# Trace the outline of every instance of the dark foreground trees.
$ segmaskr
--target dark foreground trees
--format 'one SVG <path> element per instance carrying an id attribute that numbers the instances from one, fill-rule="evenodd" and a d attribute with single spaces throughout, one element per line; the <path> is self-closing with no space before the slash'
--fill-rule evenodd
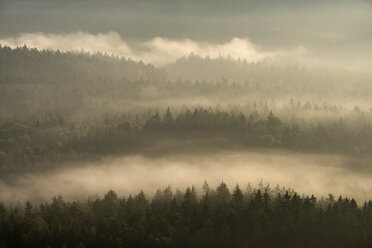
<path id="1" fill-rule="evenodd" d="M 249 186 L 244 192 L 237 185 L 232 191 L 222 182 L 216 189 L 210 189 L 205 183 L 202 194 L 197 195 L 194 188 L 173 192 L 170 187 L 160 190 L 149 200 L 142 191 L 137 196 L 120 197 L 113 191 L 108 192 L 102 199 L 90 199 L 84 202 L 66 202 L 60 197 L 52 197 L 52 202 L 33 207 L 29 202 L 22 207 L 5 207 L 0 204 L 0 247 L 372 247 L 372 202 L 366 203 L 360 208 L 354 200 L 340 197 L 336 200 L 331 196 L 327 199 L 318 200 L 313 196 L 301 196 L 292 191 L 286 191 L 278 187 L 274 189 L 261 187 L 253 191 Z"/>

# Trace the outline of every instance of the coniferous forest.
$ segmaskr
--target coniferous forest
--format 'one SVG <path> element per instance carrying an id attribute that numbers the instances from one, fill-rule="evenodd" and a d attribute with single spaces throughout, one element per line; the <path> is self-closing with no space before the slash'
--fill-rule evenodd
<path id="1" fill-rule="evenodd" d="M 372 49 L 372 2 L 368 0 L 345 1 L 262 0 L 104 0 L 0 0 L 0 248 L 26 247 L 49 248 L 120 247 L 169 247 L 195 248 L 220 247 L 367 248 L 372 246 Z"/>
<path id="2" fill-rule="evenodd" d="M 293 191 L 282 189 L 278 186 L 272 189 L 268 186 L 254 189 L 249 185 L 245 191 L 237 185 L 230 190 L 224 182 L 220 183 L 216 189 L 212 189 L 204 182 L 202 195 L 198 195 L 193 187 L 173 192 L 169 186 L 162 190 L 158 190 L 151 200 L 142 191 L 135 195 L 126 198 L 119 196 L 113 191 L 109 191 L 101 198 L 91 198 L 85 201 L 73 202 L 65 201 L 61 196 L 53 197 L 51 202 L 35 206 L 28 202 L 21 206 L 8 208 L 0 204 L 0 231 L 1 245 L 5 247 L 156 247 L 370 247 L 372 243 L 372 201 L 366 202 L 360 206 L 352 199 L 340 197 L 336 199 L 331 195 L 326 199 L 319 200 L 313 196 L 302 196 Z"/>
<path id="3" fill-rule="evenodd" d="M 186 141 L 190 140 L 207 142 L 212 146 L 254 148 L 261 147 L 307 152 L 333 153 L 367 155 L 372 153 L 372 130 L 370 109 L 362 110 L 356 105 L 348 110 L 340 104 L 302 102 L 291 99 L 283 105 L 265 102 L 258 98 L 246 103 L 231 103 L 230 100 L 238 95 L 250 94 L 254 95 L 273 94 L 261 88 L 261 84 L 252 85 L 248 81 L 241 84 L 225 80 L 220 82 L 206 81 L 202 82 L 172 81 L 166 78 L 166 73 L 150 66 L 124 59 L 111 58 L 100 54 L 95 55 L 39 51 L 25 47 L 13 50 L 8 47 L 2 47 L 0 59 L 3 70 L 1 82 L 2 102 L 0 120 L 0 169 L 5 172 L 52 166 L 56 162 L 94 158 L 106 155 L 138 152 L 161 141 L 167 140 Z M 193 104 L 194 98 L 198 99 L 198 94 L 205 96 L 204 92 L 208 92 L 211 101 L 217 98 L 222 106 Z M 320 117 L 314 120 L 307 120 L 306 114 Z M 308 91 L 297 88 L 297 95 L 304 94 Z M 359 88 L 358 97 L 369 92 Z M 274 70 L 263 65 L 256 70 Z M 322 87 L 313 91 L 325 91 Z M 278 87 L 273 82 L 270 88 Z M 283 88 L 283 95 L 287 89 Z M 175 95 L 179 100 L 174 100 Z M 146 103 L 149 98 L 153 99 Z"/>
<path id="4" fill-rule="evenodd" d="M 0 159 L 2 178 L 8 181 L 10 176 L 47 171 L 78 162 L 94 160 L 107 156 L 117 156 L 155 152 L 167 154 L 177 151 L 177 145 L 164 151 L 159 143 L 170 142 L 183 143 L 203 149 L 207 147 L 229 150 L 269 149 L 311 153 L 334 154 L 344 154 L 367 157 L 371 154 L 372 131 L 370 121 L 370 112 L 355 106 L 349 110 L 341 105 L 321 104 L 310 102 L 302 103 L 293 99 L 282 105 L 265 102 L 252 98 L 252 102 L 241 105 L 233 103 L 217 106 L 192 105 L 190 98 L 207 91 L 214 98 L 242 91 L 270 95 L 257 84 L 231 82 L 227 80 L 198 82 L 172 81 L 165 71 L 160 71 L 150 66 L 124 59 L 111 58 L 106 55 L 96 55 L 40 51 L 23 47 L 14 50 L 3 46 L 0 55 L 2 68 L 1 81 L 2 97 L 0 128 Z M 2 247 L 369 247 L 372 243 L 370 233 L 372 229 L 371 209 L 372 203 L 367 201 L 357 203 L 354 199 L 341 196 L 316 197 L 297 193 L 291 189 L 259 185 L 256 189 L 249 185 L 246 190 L 237 185 L 230 189 L 223 181 L 213 190 L 205 182 L 200 193 L 193 186 L 182 191 L 178 189 L 174 191 L 169 186 L 148 196 L 142 191 L 137 194 L 121 196 L 111 190 L 104 195 L 73 201 L 65 200 L 61 194 L 41 203 L 21 202 L 16 204 L 4 201 L 0 206 L 0 243 Z M 146 89 L 151 89 L 154 93 L 150 104 L 129 108 L 120 101 L 145 99 Z M 152 105 L 160 95 L 171 96 L 175 94 L 182 98 L 184 103 Z M 91 110 L 89 105 L 105 104 L 109 99 L 117 102 L 105 114 Z M 327 116 L 314 121 L 308 120 L 304 114 L 317 112 Z M 93 69 L 96 74 L 80 72 Z M 264 65 L 256 70 L 266 70 Z M 68 99 L 67 103 L 57 99 Z M 80 112 L 79 108 L 85 109 L 85 113 Z"/>

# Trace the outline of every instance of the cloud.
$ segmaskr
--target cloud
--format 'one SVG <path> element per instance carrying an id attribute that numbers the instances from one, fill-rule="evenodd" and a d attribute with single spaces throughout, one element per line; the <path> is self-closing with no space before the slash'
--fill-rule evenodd
<path id="1" fill-rule="evenodd" d="M 219 44 L 215 44 L 203 42 L 200 43 L 187 39 L 180 41 L 161 38 L 155 38 L 150 41 L 143 44 L 143 46 L 149 49 L 149 51 L 140 53 L 140 57 L 145 58 L 155 64 L 163 65 L 182 57 L 188 56 L 192 53 L 198 56 L 215 58 L 220 57 L 230 57 L 234 59 L 240 58 L 249 61 L 260 61 L 266 58 L 274 55 L 273 53 L 263 52 L 247 39 L 233 38 L 230 42 Z"/>
<path id="2" fill-rule="evenodd" d="M 82 51 L 94 53 L 98 51 L 104 53 L 119 55 L 123 56 L 130 53 L 131 51 L 127 44 L 126 44 L 116 32 L 109 32 L 105 34 L 100 33 L 95 35 L 87 33 L 81 32 L 66 34 L 46 34 L 37 32 L 39 33 L 25 33 L 15 37 L 11 37 L 1 40 L 0 43 L 12 47 L 16 47 L 26 45 L 31 48 L 34 48 L 50 50 L 71 51 Z"/>
<path id="3" fill-rule="evenodd" d="M 259 62 L 265 60 L 273 64 L 300 64 L 309 66 L 338 67 L 367 72 L 372 62 L 370 59 L 345 57 L 340 54 L 336 57 L 328 53 L 315 50 L 303 45 L 299 45 L 288 48 L 277 49 L 269 51 L 262 49 L 247 38 L 240 38 L 234 37 L 229 41 L 222 43 L 197 41 L 189 39 L 172 39 L 161 37 L 156 37 L 146 41 L 138 41 L 133 47 L 116 32 L 99 33 L 95 34 L 80 31 L 71 33 L 44 33 L 40 32 L 30 33 L 23 33 L 19 35 L 0 39 L 0 44 L 15 47 L 27 45 L 28 47 L 48 50 L 73 51 L 94 53 L 98 52 L 116 56 L 130 58 L 136 61 L 141 61 L 152 64 L 159 67 L 165 66 L 174 62 L 179 58 L 186 57 L 192 54 L 202 57 L 216 58 L 221 57 L 246 60 L 248 62 Z"/>
<path id="4" fill-rule="evenodd" d="M 225 43 L 217 43 L 197 42 L 189 39 L 179 40 L 174 40 L 158 37 L 156 37 L 148 41 L 140 42 L 137 49 L 131 48 L 126 41 L 122 39 L 118 33 L 113 32 L 93 34 L 82 32 L 78 32 L 66 34 L 38 33 L 24 33 L 14 37 L 0 39 L 0 44 L 15 47 L 26 45 L 31 48 L 66 51 L 81 51 L 93 53 L 98 52 L 140 60 L 159 66 L 165 65 L 174 62 L 179 58 L 187 56 L 192 53 L 199 56 L 204 57 L 208 56 L 212 58 L 220 57 L 229 57 L 233 59 L 241 58 L 251 62 L 260 61 L 268 57 L 272 57 L 276 53 L 266 52 L 262 51 L 248 39 L 238 38 L 234 38 L 230 41 Z"/>

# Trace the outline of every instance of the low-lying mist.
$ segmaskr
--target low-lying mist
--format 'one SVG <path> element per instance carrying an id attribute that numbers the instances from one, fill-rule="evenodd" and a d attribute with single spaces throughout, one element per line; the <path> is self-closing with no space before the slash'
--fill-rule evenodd
<path id="1" fill-rule="evenodd" d="M 129 45 L 127 41 L 123 40 L 117 32 L 100 33 L 96 35 L 80 31 L 68 34 L 42 33 L 24 33 L 17 36 L 0 39 L 0 44 L 6 45 L 14 48 L 26 45 L 32 48 L 51 50 L 70 51 L 83 51 L 93 53 L 99 52 L 121 57 L 125 57 L 159 66 L 162 66 L 174 62 L 179 58 L 187 56 L 191 53 L 206 57 L 228 57 L 236 59 L 240 58 L 252 62 L 260 61 L 266 58 L 279 55 L 273 52 L 262 51 L 248 39 L 233 37 L 230 42 L 222 43 L 217 43 L 199 42 L 189 39 L 175 40 L 159 37 L 155 37 L 150 40 L 137 43 L 135 47 Z"/>
<path id="2" fill-rule="evenodd" d="M 372 185 L 370 178 L 372 171 L 365 166 L 369 161 L 354 158 L 332 155 L 320 155 L 266 151 L 231 151 L 211 150 L 207 152 L 203 152 L 195 150 L 185 154 L 173 154 L 166 156 L 142 156 L 136 155 L 113 158 L 107 158 L 98 162 L 70 165 L 58 170 L 39 173 L 33 173 L 12 176 L 0 182 L 0 200 L 15 203 L 21 201 L 41 202 L 49 200 L 52 196 L 61 195 L 68 200 L 82 200 L 89 196 L 101 196 L 111 189 L 122 195 L 136 194 L 142 189 L 150 199 L 157 189 L 163 188 L 169 185 L 175 190 L 176 188 L 183 189 L 193 184 L 200 193 L 201 187 L 205 179 L 213 188 L 223 180 L 231 189 L 237 183 L 244 189 L 250 182 L 255 188 L 261 180 L 265 187 L 268 183 L 273 189 L 278 184 L 282 187 L 291 188 L 301 194 L 313 194 L 319 197 L 326 196 L 330 193 L 355 198 L 359 201 L 371 199 Z"/>
<path id="3" fill-rule="evenodd" d="M 347 68 L 352 70 L 368 72 L 371 61 L 365 58 L 354 59 L 351 63 L 350 57 L 344 58 L 328 56 L 313 48 L 302 44 L 292 45 L 291 47 L 270 49 L 263 49 L 260 43 L 255 43 L 250 40 L 249 36 L 234 36 L 224 42 L 211 42 L 186 38 L 180 39 L 174 39 L 167 37 L 156 36 L 148 40 L 136 41 L 131 41 L 121 36 L 118 32 L 112 31 L 97 34 L 81 31 L 68 33 L 50 33 L 36 32 L 28 33 L 26 32 L 13 36 L 0 37 L 0 44 L 14 48 L 25 46 L 42 50 L 47 50 L 67 52 L 82 51 L 92 53 L 101 53 L 119 57 L 124 57 L 139 61 L 152 64 L 160 68 L 175 63 L 178 59 L 186 57 L 191 54 L 210 59 L 223 58 L 237 60 L 244 60 L 250 63 L 257 63 L 265 61 L 271 64 L 282 65 L 292 65 L 299 64 L 314 67 L 320 66 L 333 68 L 336 67 Z"/>

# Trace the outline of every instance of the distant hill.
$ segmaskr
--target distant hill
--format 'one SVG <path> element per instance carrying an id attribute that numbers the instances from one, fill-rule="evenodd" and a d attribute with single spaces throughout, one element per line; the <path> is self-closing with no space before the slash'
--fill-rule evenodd
<path id="1" fill-rule="evenodd" d="M 99 81 L 117 81 L 124 80 L 128 81 L 139 80 L 146 80 L 163 78 L 165 76 L 157 70 L 151 65 L 146 65 L 141 62 L 135 62 L 129 59 L 115 57 L 104 54 L 97 54 L 51 51 L 40 51 L 34 48 L 30 49 L 25 46 L 14 49 L 7 47 L 0 46 L 0 84 L 10 83 L 15 84 L 15 83 L 44 84 L 58 84 L 63 83 L 78 84 L 87 83 L 93 84 Z"/>
<path id="2" fill-rule="evenodd" d="M 217 58 L 203 57 L 191 54 L 190 56 L 179 59 L 174 63 L 167 66 L 165 69 L 171 78 L 176 79 L 184 79 L 214 81 L 224 79 L 236 82 L 254 84 L 258 84 L 263 87 L 273 87 L 283 91 L 285 88 L 289 92 L 299 95 L 303 95 L 311 92 L 326 95 L 332 92 L 333 96 L 343 97 L 348 96 L 353 97 L 350 93 L 357 94 L 359 98 L 370 96 L 366 91 L 372 90 L 372 76 L 365 73 L 356 72 L 340 68 L 327 68 L 320 66 L 308 66 L 288 61 L 280 61 L 277 59 L 274 61 L 268 59 L 260 62 L 248 62 L 245 60 L 237 60 L 221 57 Z"/>
<path id="3" fill-rule="evenodd" d="M 24 47 L 14 49 L 0 46 L 0 117 L 11 117 L 18 116 L 25 118 L 51 111 L 55 114 L 70 113 L 89 105 L 99 111 L 93 104 L 97 104 L 101 108 L 105 100 L 112 103 L 116 100 L 121 99 L 135 98 L 141 84 L 148 84 L 155 81 L 162 81 L 165 77 L 164 73 L 150 65 L 146 65 L 141 62 L 135 62 L 129 59 L 114 57 L 102 54 L 72 53 L 62 53 L 58 51 L 41 51 Z M 86 114 L 86 109 L 82 109 L 80 114 Z M 109 114 L 111 109 L 107 106 L 106 110 Z"/>
<path id="4" fill-rule="evenodd" d="M 275 110 L 278 115 L 285 104 L 300 106 L 312 106 L 318 110 L 320 106 L 331 105 L 345 105 L 349 109 L 357 105 L 363 110 L 367 110 L 371 107 L 372 89 L 372 76 L 340 69 L 314 68 L 274 64 L 268 62 L 256 63 L 247 63 L 246 61 L 221 58 L 214 59 L 195 56 L 184 58 L 162 69 L 128 59 L 115 57 L 109 55 L 51 51 L 41 51 L 24 47 L 13 49 L 6 47 L 0 47 L 0 119 L 38 119 L 53 115 L 55 119 L 62 118 L 67 122 L 104 120 L 110 116 L 126 114 L 140 115 L 147 111 L 163 111 L 170 105 L 174 110 L 192 107 L 208 106 L 222 108 L 244 107 L 240 110 L 246 113 L 257 110 L 268 114 L 268 107 Z M 289 111 L 283 110 L 285 115 L 289 117 Z"/>

